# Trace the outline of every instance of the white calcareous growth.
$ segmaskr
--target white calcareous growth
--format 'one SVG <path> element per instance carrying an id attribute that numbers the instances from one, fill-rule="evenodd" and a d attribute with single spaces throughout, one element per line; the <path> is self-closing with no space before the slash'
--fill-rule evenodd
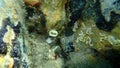
<path id="1" fill-rule="evenodd" d="M 53 29 L 54 30 L 50 30 L 49 32 L 49 36 L 53 37 L 57 37 L 58 36 L 58 32 L 57 31 Z"/>

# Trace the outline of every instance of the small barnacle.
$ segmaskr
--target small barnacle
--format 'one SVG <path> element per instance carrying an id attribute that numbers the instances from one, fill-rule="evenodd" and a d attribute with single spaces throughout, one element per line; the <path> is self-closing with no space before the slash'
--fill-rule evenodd
<path id="1" fill-rule="evenodd" d="M 58 32 L 57 31 L 53 29 L 54 30 L 50 30 L 49 32 L 49 36 L 53 37 L 57 37 L 58 36 Z"/>

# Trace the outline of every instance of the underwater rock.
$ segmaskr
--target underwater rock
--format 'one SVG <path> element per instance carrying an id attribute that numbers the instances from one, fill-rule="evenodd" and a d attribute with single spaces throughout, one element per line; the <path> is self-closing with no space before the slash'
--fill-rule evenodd
<path id="1" fill-rule="evenodd" d="M 76 51 L 75 50 L 73 43 L 74 42 L 69 42 L 66 46 L 65 52 L 67 53 L 72 52 Z"/>
<path id="2" fill-rule="evenodd" d="M 21 55 L 20 42 L 18 40 L 14 40 L 13 43 L 13 48 L 11 52 L 11 56 L 14 57 L 20 57 Z"/>
<path id="3" fill-rule="evenodd" d="M 59 23 L 64 24 L 66 22 L 66 18 L 65 7 L 66 0 L 53 0 L 47 1 L 49 0 L 43 0 L 41 3 L 41 9 L 44 14 L 45 14 L 46 22 L 46 27 L 48 31 L 52 28 L 54 28 L 55 25 Z M 63 22 L 58 22 L 61 21 Z M 46 7 L 47 7 L 47 8 L 46 9 Z"/>
<path id="4" fill-rule="evenodd" d="M 41 11 L 38 12 L 35 7 L 26 7 L 26 17 L 27 21 L 26 19 L 26 25 L 29 33 L 35 32 L 39 34 L 44 34 L 45 35 L 47 31 L 46 23 L 46 19 L 45 14 Z M 33 22 L 34 22 L 34 23 L 33 24 Z M 37 27 L 34 27 L 35 26 Z"/>
<path id="5" fill-rule="evenodd" d="M 13 57 L 20 57 L 20 49 L 16 48 L 18 47 L 13 47 L 12 56 Z"/>
<path id="6" fill-rule="evenodd" d="M 2 22 L 2 26 L 0 30 L 0 53 L 5 53 L 6 55 L 7 51 L 7 45 L 3 40 L 4 36 L 7 31 L 8 20 L 6 19 L 5 18 Z"/>
<path id="7" fill-rule="evenodd" d="M 107 22 L 108 22 L 112 19 L 111 16 L 110 16 L 112 11 L 113 11 L 118 14 L 120 14 L 120 1 L 118 0 L 100 0 L 101 8 L 102 14 Z"/>
<path id="8" fill-rule="evenodd" d="M 85 6 L 86 2 L 85 0 L 70 0 L 69 5 L 69 10 L 71 14 L 70 19 L 70 23 L 69 21 L 68 26 L 73 26 L 76 21 L 81 17 L 81 13 Z"/>
<path id="9" fill-rule="evenodd" d="M 119 56 L 119 52 L 115 52 L 114 50 L 110 49 L 104 51 L 105 55 L 104 54 L 105 59 L 101 56 L 101 52 L 97 52 L 107 47 L 113 47 L 117 44 L 118 48 L 119 47 L 119 43 L 117 42 L 120 42 L 119 37 L 120 34 L 119 29 L 120 26 L 118 25 L 120 21 L 120 0 L 5 0 L 0 0 L 0 53 L 6 57 L 5 60 L 6 64 L 2 64 L 8 66 L 11 56 L 14 60 L 14 68 L 18 68 L 22 67 L 26 68 L 31 67 L 29 68 L 50 68 L 50 66 L 57 68 L 63 68 L 60 66 L 64 66 L 60 64 L 64 64 L 61 60 L 65 61 L 65 67 L 68 68 L 112 68 L 111 62 L 113 64 L 115 64 L 116 63 L 119 67 Z M 118 28 L 118 33 L 113 33 L 112 30 L 117 26 Z M 30 67 L 27 58 L 28 57 L 31 61 Z M 25 6 L 22 4 L 21 6 L 21 1 L 25 1 L 23 2 L 27 5 Z M 45 41 L 45 37 L 49 35 L 50 37 L 51 35 L 50 39 L 49 36 Z M 81 21 L 80 24 L 80 28 L 77 27 L 79 27 L 79 23 L 76 22 Z M 27 41 L 29 41 L 29 45 L 27 48 Z M 66 47 L 66 52 L 70 52 L 69 53 L 65 53 L 65 49 Z M 88 51 L 84 51 L 87 47 Z M 111 38 L 107 37 L 109 36 L 113 36 Z M 25 8 L 26 12 L 25 14 L 24 10 Z M 61 39 L 64 39 L 62 43 Z M 52 47 L 48 45 L 52 45 L 54 47 Z M 27 57 L 27 52 L 29 54 Z M 44 34 L 44 36 L 42 35 L 40 34 Z M 118 60 L 118 62 L 115 60 Z M 25 17 L 26 14 L 26 19 Z M 25 20 L 26 22 L 23 21 Z M 75 29 L 72 28 L 74 27 Z M 77 38 L 77 43 L 76 41 Z"/>
<path id="10" fill-rule="evenodd" d="M 75 0 L 77 1 L 73 0 L 70 0 L 69 5 L 70 9 L 69 9 L 71 13 L 73 13 L 79 10 L 81 10 L 84 8 L 85 4 L 86 1 L 84 0 Z M 81 12 L 82 11 L 80 11 L 80 12 Z M 77 14 L 77 13 L 76 12 L 76 14 Z"/>
<path id="11" fill-rule="evenodd" d="M 26 7 L 26 17 L 28 20 L 31 16 L 32 18 L 35 13 L 35 8 L 31 7 Z"/>
<path id="12" fill-rule="evenodd" d="M 120 55 L 120 52 L 119 51 L 112 48 L 107 48 L 104 52 L 103 50 L 105 58 L 111 63 L 113 64 L 114 68 L 118 68 L 120 65 L 120 57 L 119 59 Z"/>
<path id="13" fill-rule="evenodd" d="M 14 66 L 12 67 L 16 68 L 20 68 L 20 59 L 18 58 L 14 58 Z"/>
<path id="14" fill-rule="evenodd" d="M 107 31 L 111 31 L 113 28 L 113 26 L 112 28 L 113 24 L 106 22 L 104 18 L 99 18 L 96 23 L 97 27 L 100 29 Z"/>
<path id="15" fill-rule="evenodd" d="M 24 59 L 23 66 L 24 68 L 28 68 L 28 64 Z"/>
<path id="16" fill-rule="evenodd" d="M 1 43 L 0 44 L 0 54 L 7 54 L 7 44 L 3 42 Z"/>
<path id="17" fill-rule="evenodd" d="M 73 33 L 73 32 L 71 27 L 67 27 L 69 28 L 65 28 L 65 36 L 68 37 L 74 34 Z"/>
<path id="18" fill-rule="evenodd" d="M 118 14 L 119 10 L 114 11 L 114 9 L 112 12 L 112 9 L 108 11 L 108 12 L 106 10 L 107 13 L 105 13 L 103 15 L 103 11 L 101 7 L 102 6 L 101 2 L 102 4 L 104 1 L 100 0 L 102 1 L 94 0 L 86 0 L 85 10 L 84 8 L 82 14 L 82 18 L 85 22 L 87 19 L 94 20 L 96 22 L 96 26 L 101 30 L 107 31 L 108 32 L 112 31 L 112 30 L 116 25 L 118 22 L 120 18 L 119 17 L 120 14 L 119 13 Z M 112 18 L 108 21 L 106 20 L 105 15 L 106 15 L 109 11 L 110 12 L 109 17 Z M 109 5 L 109 1 L 105 1 L 105 2 L 105 4 L 103 5 L 108 5 Z M 106 6 L 102 7 L 104 8 L 108 6 Z M 119 3 L 118 1 L 117 5 Z M 109 7 L 111 7 L 110 5 Z M 113 6 L 112 8 L 114 8 Z"/>
<path id="19" fill-rule="evenodd" d="M 82 12 L 82 18 L 84 21 L 88 19 L 90 19 L 95 20 L 98 16 L 99 18 L 100 13 L 101 15 L 100 4 L 98 0 L 86 0 L 86 4 L 85 7 Z"/>
<path id="20" fill-rule="evenodd" d="M 0 52 L 2 57 L 3 55 L 4 61 L 2 65 L 4 66 L 0 68 L 5 68 L 9 67 L 10 68 L 15 67 L 13 68 L 18 68 L 21 66 L 14 67 L 13 64 L 15 65 L 16 62 L 11 59 L 16 58 L 19 56 L 20 57 L 19 59 L 20 61 L 23 57 L 22 52 L 21 54 L 22 49 L 21 47 L 22 41 L 20 41 L 21 39 L 20 35 L 21 36 L 20 32 L 21 33 L 19 28 L 20 28 L 19 22 L 23 22 L 21 23 L 24 27 L 25 24 L 23 24 L 24 22 L 25 17 L 23 16 L 25 16 L 24 13 L 23 5 L 24 7 L 23 2 L 22 0 L 17 1 L 19 0 L 0 0 Z M 16 42 L 12 41 L 16 38 L 18 39 L 18 42 Z M 11 56 L 11 52 L 13 51 L 14 55 Z M 18 33 L 20 36 L 17 36 L 14 34 Z M 1 63 L 0 65 L 1 67 Z"/>
<path id="21" fill-rule="evenodd" d="M 112 12 L 110 16 L 111 16 L 111 19 L 108 23 L 103 16 L 102 16 L 98 18 L 97 17 L 96 24 L 96 25 L 99 29 L 110 32 L 111 30 L 112 32 L 112 30 L 120 20 L 120 15 L 116 14 L 117 13 Z"/>
<path id="22" fill-rule="evenodd" d="M 71 59 L 66 62 L 64 66 L 64 68 L 113 68 L 111 64 L 110 66 L 110 63 L 103 59 L 102 57 L 98 56 L 97 57 L 92 55 L 95 53 L 93 52 L 94 50 L 88 53 L 84 53 L 87 51 L 81 52 L 83 51 L 78 52 L 74 53 L 76 52 L 71 53 L 70 56 Z"/>
<path id="23" fill-rule="evenodd" d="M 15 33 L 18 34 L 20 33 L 21 27 L 21 23 L 19 21 L 17 25 L 13 27 Z"/>
<path id="24" fill-rule="evenodd" d="M 5 6 L 4 0 L 0 0 L 0 8 L 6 7 Z"/>
<path id="25" fill-rule="evenodd" d="M 32 6 L 36 6 L 40 5 L 40 1 L 38 0 L 23 0 L 26 4 Z"/>

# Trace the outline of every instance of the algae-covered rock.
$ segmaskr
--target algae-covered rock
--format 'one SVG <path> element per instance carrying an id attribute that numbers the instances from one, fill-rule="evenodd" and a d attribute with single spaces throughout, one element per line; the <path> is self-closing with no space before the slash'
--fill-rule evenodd
<path id="1" fill-rule="evenodd" d="M 52 0 L 46 1 L 48 0 L 43 0 L 41 4 L 41 9 L 44 14 L 45 14 L 46 19 L 47 23 L 46 21 L 46 26 L 48 30 L 49 31 L 52 27 L 53 29 L 56 24 L 64 24 L 66 20 L 65 6 L 66 0 Z M 63 22 L 58 22 L 61 21 Z"/>
<path id="2" fill-rule="evenodd" d="M 82 13 L 81 13 L 85 6 L 86 2 L 85 0 L 70 0 L 69 5 L 69 10 L 71 14 L 70 16 L 70 20 L 71 20 L 69 24 L 67 24 L 73 26 L 75 22 L 76 21 L 81 17 Z"/>
<path id="3" fill-rule="evenodd" d="M 72 58 L 68 61 L 67 61 L 64 68 L 68 67 L 69 68 L 80 68 L 78 67 L 83 68 L 112 68 L 112 64 L 111 66 L 110 63 L 107 61 L 103 59 L 101 59 L 103 58 L 97 55 L 99 54 L 96 50 L 92 49 L 87 49 L 83 52 L 81 49 L 79 52 L 74 53 L 74 55 L 71 54 L 70 57 Z"/>
<path id="4" fill-rule="evenodd" d="M 120 61 L 116 61 L 116 59 L 119 60 L 120 44 L 120 23 L 120 1 L 118 0 L 0 0 L 0 62 L 0 66 L 1 68 L 5 68 L 6 66 L 17 68 L 21 67 L 28 68 L 26 67 L 35 68 L 49 68 L 47 67 L 56 68 L 62 68 L 62 66 L 64 66 L 70 68 L 102 68 L 112 68 L 112 64 L 115 68 L 115 66 L 119 66 Z M 28 67 L 28 56 L 30 61 L 31 64 Z M 27 45 L 28 40 L 29 41 L 28 46 Z"/>
<path id="5" fill-rule="evenodd" d="M 20 63 L 20 59 L 22 61 L 21 59 L 24 57 L 22 53 L 23 51 L 22 47 L 23 41 L 19 40 L 22 39 L 22 34 L 21 32 L 22 28 L 25 28 L 20 26 L 24 26 L 24 10 L 22 8 L 24 5 L 22 0 L 21 1 L 15 0 L 1 0 L 0 3 L 0 52 L 1 50 L 0 55 L 2 55 L 4 61 L 2 65 L 4 66 L 0 68 L 5 68 L 9 67 L 10 68 L 17 67 L 17 68 L 21 67 L 22 64 L 19 63 L 19 65 L 21 66 L 15 66 L 16 63 L 13 62 L 15 62 L 14 58 L 19 57 L 19 61 Z M 16 53 L 13 53 L 11 54 L 12 51 L 14 51 L 18 53 L 17 51 L 19 48 L 19 53 L 22 55 L 16 56 L 12 56 Z M 19 44 L 20 45 L 18 49 L 16 50 L 13 48 L 15 47 Z M 13 39 L 15 42 L 16 38 L 18 42 L 17 41 L 17 45 L 16 46 L 14 42 L 13 44 Z"/>

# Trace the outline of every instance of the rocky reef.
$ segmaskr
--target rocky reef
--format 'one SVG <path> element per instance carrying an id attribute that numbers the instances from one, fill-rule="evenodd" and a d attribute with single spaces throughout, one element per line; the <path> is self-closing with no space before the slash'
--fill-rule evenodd
<path id="1" fill-rule="evenodd" d="M 120 0 L 0 0 L 0 68 L 119 68 L 120 66 L 120 12 Z"/>
<path id="2" fill-rule="evenodd" d="M 11 0 L 1 0 L 0 3 L 0 27 L 1 25 L 0 30 L 0 60 L 1 58 L 0 63 L 0 68 L 20 68 L 24 62 L 28 62 L 27 58 L 26 53 L 23 52 L 23 41 L 22 36 L 23 38 L 22 32 L 24 28 L 23 25 L 24 27 L 24 17 L 23 19 L 24 14 L 24 10 L 21 8 L 24 6 L 23 1 Z"/>

